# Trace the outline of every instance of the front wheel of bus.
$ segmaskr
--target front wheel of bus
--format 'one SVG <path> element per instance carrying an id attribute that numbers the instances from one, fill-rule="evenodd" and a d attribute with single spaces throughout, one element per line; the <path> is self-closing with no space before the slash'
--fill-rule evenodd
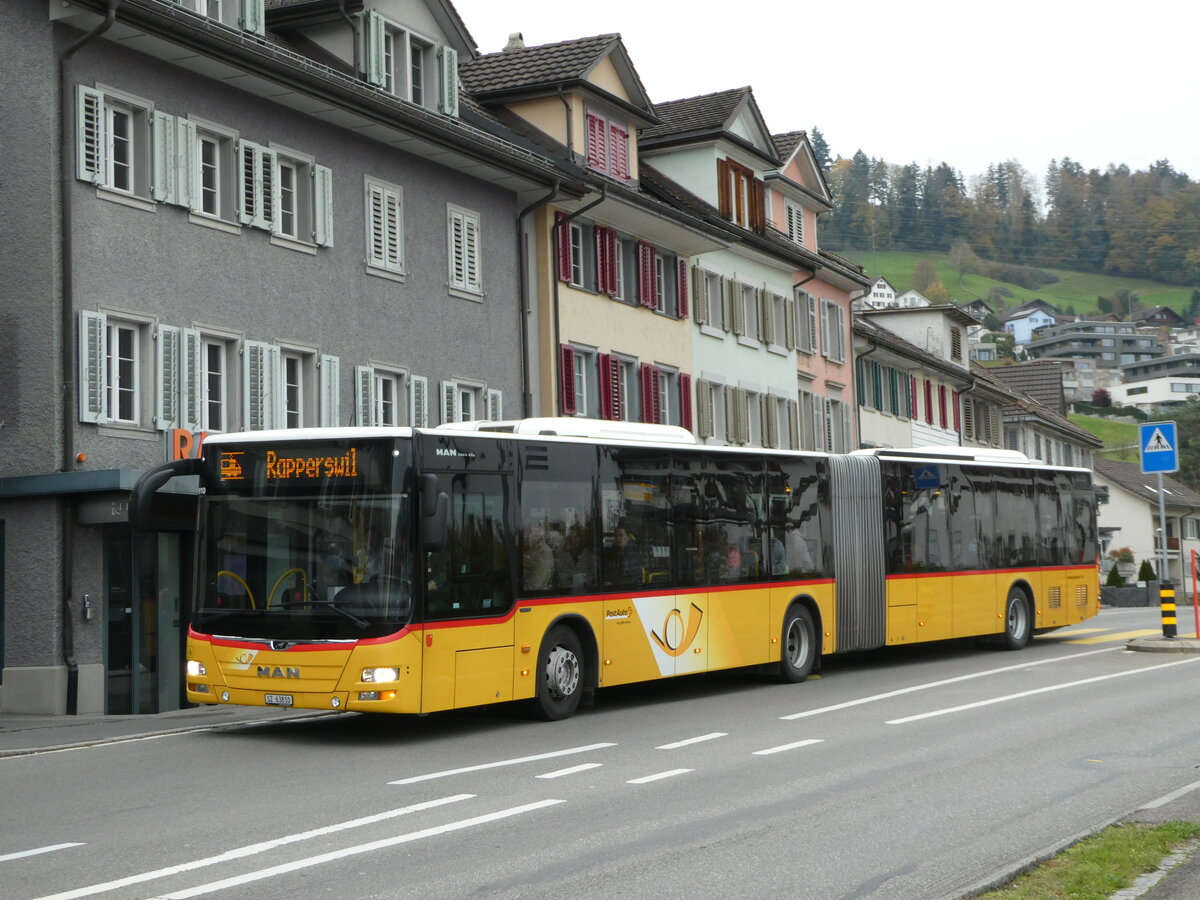
<path id="1" fill-rule="evenodd" d="M 1027 645 L 1030 639 L 1032 631 L 1032 624 L 1028 599 L 1020 588 L 1015 587 L 1010 590 L 1006 603 L 1005 620 L 1005 630 L 1003 638 L 1003 647 L 1007 650 L 1016 650 L 1021 649 Z"/>
<path id="2" fill-rule="evenodd" d="M 569 718 L 579 706 L 584 686 L 584 656 L 580 642 L 574 631 L 564 626 L 559 626 L 552 630 L 544 640 L 539 658 L 538 679 L 535 701 L 535 709 L 539 717 L 547 721 L 553 721 Z"/>
<path id="3" fill-rule="evenodd" d="M 815 664 L 817 651 L 816 631 L 812 616 L 808 609 L 802 606 L 794 606 L 788 611 L 784 621 L 782 639 L 780 678 L 785 683 L 798 683 L 804 681 L 812 672 Z"/>

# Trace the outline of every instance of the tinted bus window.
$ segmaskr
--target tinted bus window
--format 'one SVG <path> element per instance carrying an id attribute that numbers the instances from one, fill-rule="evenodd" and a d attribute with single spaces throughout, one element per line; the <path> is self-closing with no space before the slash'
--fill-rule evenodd
<path id="1" fill-rule="evenodd" d="M 512 606 L 510 553 L 511 479 L 506 476 L 470 473 L 439 474 L 439 488 L 450 496 L 450 511 L 446 540 L 442 550 L 428 553 L 426 561 L 426 605 L 428 617 L 435 619 L 502 615 Z"/>
<path id="2" fill-rule="evenodd" d="M 671 582 L 671 535 L 669 481 L 670 454 L 667 450 L 649 451 L 637 448 L 600 448 L 599 494 L 601 529 L 601 582 L 607 588 L 639 589 L 650 586 L 668 586 Z"/>
<path id="3" fill-rule="evenodd" d="M 1072 526 L 1077 533 L 1078 558 L 1072 562 L 1091 565 L 1097 560 L 1099 551 L 1095 506 L 1095 495 L 1093 487 L 1088 476 L 1082 473 L 1071 474 L 1073 503 Z"/>
<path id="4" fill-rule="evenodd" d="M 765 526 L 760 457 L 698 456 L 676 454 L 674 491 L 676 536 L 679 543 L 678 562 L 681 583 L 733 584 L 761 580 L 768 577 L 767 553 L 764 547 Z"/>
<path id="5" fill-rule="evenodd" d="M 595 501 L 597 447 L 548 444 L 521 446 L 521 478 L 518 509 L 520 574 L 519 583 L 522 595 L 539 595 L 578 593 L 594 590 L 597 581 L 596 530 Z"/>
<path id="6" fill-rule="evenodd" d="M 1028 471 L 996 469 L 993 480 L 996 505 L 996 533 L 997 565 L 1002 568 L 1028 567 L 1037 564 L 1037 522 L 1035 515 L 1034 488 Z"/>
<path id="7" fill-rule="evenodd" d="M 977 496 L 974 481 L 969 470 L 958 466 L 946 466 L 949 471 L 947 504 L 950 554 L 947 567 L 961 571 L 977 570 L 985 565 L 978 527 Z"/>
<path id="8" fill-rule="evenodd" d="M 1065 548 L 1063 544 L 1064 529 L 1061 517 L 1060 495 L 1056 473 L 1042 471 L 1035 473 L 1036 493 L 1036 518 L 1038 538 L 1038 547 L 1037 562 L 1043 565 L 1054 566 L 1062 565 L 1065 559 Z"/>
<path id="9" fill-rule="evenodd" d="M 911 463 L 897 463 L 886 467 L 887 477 L 885 484 L 885 537 L 887 548 L 889 572 L 946 571 L 951 565 L 950 530 L 948 516 L 949 474 L 944 464 L 921 464 L 919 474 Z"/>
<path id="10" fill-rule="evenodd" d="M 827 463 L 817 458 L 786 459 L 768 458 L 766 481 L 770 535 L 768 557 L 773 578 L 801 579 L 821 577 L 827 574 L 831 555 L 827 514 L 829 501 Z"/>

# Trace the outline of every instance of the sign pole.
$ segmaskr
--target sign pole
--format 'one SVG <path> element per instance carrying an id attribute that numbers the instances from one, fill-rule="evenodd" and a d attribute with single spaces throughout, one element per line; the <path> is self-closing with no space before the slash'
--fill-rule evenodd
<path id="1" fill-rule="evenodd" d="M 1160 583 L 1170 582 L 1171 578 L 1167 568 L 1167 533 L 1163 473 L 1173 473 L 1179 470 L 1177 429 L 1175 422 L 1150 422 L 1139 424 L 1140 467 L 1142 474 L 1157 474 L 1159 522 L 1158 555 L 1158 576 Z M 1182 552 L 1181 554 L 1181 576 L 1183 572 Z"/>
<path id="2" fill-rule="evenodd" d="M 1159 528 L 1160 534 L 1158 575 L 1160 583 L 1166 581 L 1173 581 L 1167 569 L 1167 536 L 1163 476 L 1161 472 L 1157 476 L 1158 502 L 1159 508 Z"/>

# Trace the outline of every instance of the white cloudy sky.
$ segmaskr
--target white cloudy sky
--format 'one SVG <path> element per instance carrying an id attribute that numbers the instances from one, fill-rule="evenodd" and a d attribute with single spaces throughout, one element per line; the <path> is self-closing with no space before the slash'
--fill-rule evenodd
<path id="1" fill-rule="evenodd" d="M 575 4 L 546 0 L 452 0 L 483 53 L 501 50 L 510 32 L 521 31 L 528 46 L 618 31 L 652 99 L 661 102 L 750 84 L 769 128 L 775 133 L 819 127 L 835 155 L 849 156 L 859 149 L 893 163 L 937 164 L 944 160 L 970 178 L 994 162 L 1015 159 L 1040 179 L 1050 159 L 1068 156 L 1090 169 L 1120 162 L 1141 170 L 1160 158 L 1200 180 L 1200 109 L 1194 94 L 1200 60 L 1194 48 L 1200 16 L 1188 3 L 1147 0 L 1131 5 L 1019 0 L 1002 3 L 875 0 L 812 3 L 802 0 L 743 2 L 620 0 Z"/>

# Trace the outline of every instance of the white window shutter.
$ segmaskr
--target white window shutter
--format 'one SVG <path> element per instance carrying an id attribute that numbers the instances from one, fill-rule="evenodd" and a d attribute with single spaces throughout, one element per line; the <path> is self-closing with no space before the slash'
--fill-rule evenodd
<path id="1" fill-rule="evenodd" d="M 355 366 L 355 395 L 356 425 L 368 426 L 377 424 L 375 420 L 375 379 L 374 368 L 367 366 Z"/>
<path id="2" fill-rule="evenodd" d="M 84 310 L 80 314 L 79 349 L 79 419 L 84 422 L 101 423 L 107 420 L 107 397 L 105 369 L 107 323 L 105 314 Z"/>
<path id="3" fill-rule="evenodd" d="M 409 420 L 411 427 L 428 427 L 428 379 L 424 376 L 411 376 L 409 380 L 409 391 L 410 399 Z"/>
<path id="4" fill-rule="evenodd" d="M 105 153 L 106 143 L 106 119 L 103 93 L 82 85 L 77 85 L 77 177 L 81 180 L 98 184 L 104 184 L 106 169 Z"/>
<path id="5" fill-rule="evenodd" d="M 153 176 L 152 196 L 155 201 L 176 204 L 177 168 L 177 152 L 175 146 L 177 135 L 176 117 L 156 110 L 153 116 L 152 134 Z"/>
<path id="6" fill-rule="evenodd" d="M 788 449 L 796 450 L 800 449 L 799 406 L 798 402 L 793 400 L 787 400 L 788 430 L 788 434 L 789 438 Z"/>
<path id="7" fill-rule="evenodd" d="M 174 157 L 172 173 L 174 183 L 170 190 L 172 197 L 168 202 L 190 209 L 193 192 L 193 180 L 194 174 L 192 164 L 196 136 L 194 123 L 177 116 L 174 120 L 174 139 L 172 144 Z"/>
<path id="8" fill-rule="evenodd" d="M 449 46 L 442 46 L 439 50 L 442 73 L 442 94 L 439 110 L 446 115 L 456 117 L 458 113 L 458 96 L 459 92 L 458 73 L 458 52 Z"/>
<path id="9" fill-rule="evenodd" d="M 851 436 L 850 404 L 844 402 L 841 407 L 842 452 L 850 452 L 853 448 Z"/>
<path id="10" fill-rule="evenodd" d="M 448 242 L 449 280 L 451 287 L 466 289 L 466 261 L 465 218 L 461 212 L 451 209 L 448 214 Z"/>
<path id="11" fill-rule="evenodd" d="M 242 224 L 250 224 L 261 210 L 261 167 L 262 161 L 259 144 L 244 140 L 238 141 L 239 188 L 237 195 L 237 219 Z"/>
<path id="12" fill-rule="evenodd" d="M 845 360 L 846 334 L 845 310 L 841 306 L 833 305 L 837 326 L 837 347 L 836 360 L 840 362 Z"/>
<path id="13" fill-rule="evenodd" d="M 749 442 L 750 432 L 749 392 L 744 389 L 738 388 L 735 393 L 737 406 L 738 432 L 738 442 L 743 444 Z"/>
<path id="14" fill-rule="evenodd" d="M 365 60 L 367 81 L 371 84 L 380 87 L 385 84 L 384 61 L 384 50 L 385 24 L 381 15 L 373 10 L 368 10 L 366 16 Z"/>
<path id="15" fill-rule="evenodd" d="M 784 313 L 785 345 L 788 350 L 797 348 L 796 333 L 797 318 L 796 309 L 796 302 L 795 297 L 784 297 Z"/>
<path id="16" fill-rule="evenodd" d="M 829 306 L 827 301 L 822 300 L 820 314 L 820 330 L 821 352 L 824 357 L 828 358 L 832 355 L 830 351 L 831 332 L 829 320 Z"/>
<path id="17" fill-rule="evenodd" d="M 333 427 L 340 424 L 340 359 L 336 356 L 324 354 L 320 356 L 320 401 L 319 422 L 322 427 Z"/>
<path id="18" fill-rule="evenodd" d="M 181 364 L 179 426 L 191 431 L 199 431 L 202 426 L 203 385 L 202 378 L 202 343 L 200 333 L 197 329 L 184 328 L 182 334 L 180 360 Z"/>
<path id="19" fill-rule="evenodd" d="M 277 427 L 282 406 L 280 369 L 281 355 L 279 347 L 256 341 L 245 341 L 243 351 L 243 412 L 245 428 L 249 430 L 261 430 Z"/>
<path id="20" fill-rule="evenodd" d="M 740 284 L 730 282 L 732 315 L 732 332 L 738 335 L 744 335 L 746 330 L 744 290 Z"/>
<path id="21" fill-rule="evenodd" d="M 731 386 L 727 385 L 724 388 L 726 431 L 726 440 L 731 443 L 737 443 L 737 418 L 736 389 Z"/>
<path id="22" fill-rule="evenodd" d="M 502 399 L 502 391 L 494 389 L 489 389 L 486 394 L 487 418 L 491 421 L 498 421 L 503 418 Z"/>
<path id="23" fill-rule="evenodd" d="M 709 286 L 707 277 L 699 266 L 692 266 L 693 302 L 693 314 L 697 323 L 702 325 L 707 323 L 709 312 L 708 306 L 709 302 Z"/>
<path id="24" fill-rule="evenodd" d="M 265 35 L 265 23 L 264 0 L 241 0 L 241 8 L 240 25 L 243 30 L 260 35 Z"/>
<path id="25" fill-rule="evenodd" d="M 180 410 L 181 339 L 180 329 L 174 326 L 160 325 L 158 329 L 156 355 L 158 382 L 155 423 L 159 431 L 179 427 Z"/>
<path id="26" fill-rule="evenodd" d="M 440 386 L 442 403 L 442 423 L 455 422 L 459 420 L 459 414 L 458 392 L 455 383 L 451 381 L 443 381 Z"/>
<path id="27" fill-rule="evenodd" d="M 186 168 L 182 169 L 180 179 L 181 195 L 180 206 L 186 203 L 191 212 L 202 213 L 201 194 L 199 183 L 199 173 L 197 145 L 198 137 L 195 123 L 190 120 L 180 118 L 181 136 L 179 141 L 181 164 L 186 162 Z"/>
<path id="28" fill-rule="evenodd" d="M 698 436 L 703 438 L 712 437 L 714 433 L 714 423 L 715 413 L 714 406 L 713 385 L 707 381 L 698 378 L 696 385 L 697 393 L 697 401 L 696 405 L 697 415 Z"/>
<path id="29" fill-rule="evenodd" d="M 825 435 L 825 417 L 823 412 L 825 401 L 821 398 L 814 395 L 811 405 L 814 448 L 819 451 L 827 450 Z"/>
<path id="30" fill-rule="evenodd" d="M 313 217 L 314 227 L 313 240 L 318 246 L 333 247 L 332 175 L 331 169 L 317 164 L 313 169 Z"/>
<path id="31" fill-rule="evenodd" d="M 770 344 L 776 344 L 774 317 L 774 296 L 771 292 L 763 290 L 756 290 L 757 303 L 761 324 L 761 338 L 763 343 Z"/>
<path id="32" fill-rule="evenodd" d="M 761 395 L 764 429 L 764 447 L 775 450 L 780 444 L 780 424 L 778 410 L 778 404 L 775 398 L 768 394 Z"/>
<path id="33" fill-rule="evenodd" d="M 818 336 L 819 332 L 818 323 L 818 313 L 816 299 L 810 295 L 806 294 L 805 297 L 809 327 L 808 342 L 808 348 L 809 352 L 814 353 L 818 351 Z"/>
<path id="34" fill-rule="evenodd" d="M 480 226 L 478 218 L 469 215 L 465 222 L 466 278 L 467 291 L 482 293 L 480 234 Z"/>

